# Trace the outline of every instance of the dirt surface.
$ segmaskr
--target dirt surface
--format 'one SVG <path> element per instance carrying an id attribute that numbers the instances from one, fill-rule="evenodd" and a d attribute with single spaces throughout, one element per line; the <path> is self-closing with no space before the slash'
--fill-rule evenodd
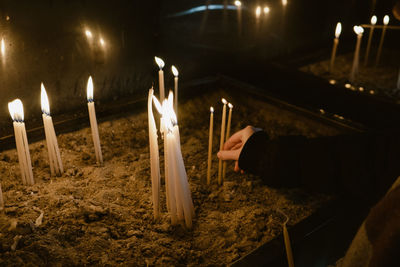
<path id="1" fill-rule="evenodd" d="M 259 178 L 246 174 L 233 173 L 233 163 L 228 164 L 227 178 L 223 186 L 216 186 L 217 161 L 215 156 L 213 163 L 213 185 L 205 185 L 206 171 L 209 113 L 209 105 L 215 106 L 214 151 L 218 150 L 221 110 L 220 98 L 224 97 L 234 104 L 232 132 L 250 124 L 264 128 L 272 137 L 291 134 L 301 134 L 306 136 L 337 135 L 339 130 L 255 99 L 233 98 L 225 92 L 215 92 L 182 103 L 179 107 L 179 118 L 182 149 L 196 213 L 193 229 L 187 230 L 182 225 L 171 226 L 165 206 L 165 189 L 162 185 L 162 215 L 160 221 L 154 221 L 151 200 L 151 188 L 148 143 L 147 111 L 109 120 L 99 124 L 99 132 L 105 161 L 104 166 L 96 166 L 90 128 L 59 135 L 58 139 L 65 171 L 62 177 L 50 177 L 46 146 L 44 141 L 30 144 L 34 177 L 37 183 L 33 186 L 22 186 L 16 149 L 0 152 L 0 175 L 6 208 L 0 213 L 0 265 L 45 265 L 49 266 L 74 265 L 132 265 L 137 266 L 158 265 L 191 266 L 224 265 L 232 262 L 253 249 L 281 234 L 282 217 L 277 211 L 278 207 L 289 216 L 289 228 L 310 215 L 319 207 L 329 200 L 331 196 L 311 194 L 300 189 L 275 189 L 261 184 Z"/>
<path id="2" fill-rule="evenodd" d="M 382 49 L 382 56 L 378 66 L 375 66 L 375 62 L 376 56 L 372 47 L 367 66 L 364 65 L 364 59 L 365 51 L 361 50 L 359 65 L 359 71 L 353 83 L 348 82 L 353 63 L 354 53 L 341 54 L 336 57 L 334 68 L 332 72 L 330 72 L 330 59 L 312 63 L 301 67 L 300 70 L 323 78 L 339 86 L 345 86 L 348 84 L 346 88 L 364 94 L 368 94 L 382 97 L 392 102 L 400 103 L 400 89 L 397 84 L 400 78 L 400 66 L 399 62 L 400 54 L 399 50 Z"/>

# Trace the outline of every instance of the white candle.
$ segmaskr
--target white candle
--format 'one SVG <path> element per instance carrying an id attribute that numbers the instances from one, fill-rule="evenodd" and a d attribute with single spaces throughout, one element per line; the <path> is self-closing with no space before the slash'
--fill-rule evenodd
<path id="1" fill-rule="evenodd" d="M 212 156 L 213 130 L 214 109 L 213 107 L 210 107 L 210 115 L 209 134 L 209 141 L 208 150 L 208 154 L 207 177 L 207 184 L 210 185 L 211 174 Z"/>
<path id="2" fill-rule="evenodd" d="M 165 65 L 164 61 L 160 58 L 159 57 L 155 57 L 155 60 L 159 68 L 159 83 L 160 99 L 161 103 L 164 101 L 165 97 L 164 78 L 163 70 L 162 70 Z"/>
<path id="3" fill-rule="evenodd" d="M 370 29 L 368 41 L 366 51 L 364 62 L 364 66 L 367 66 L 368 62 L 369 55 L 371 46 L 372 39 L 374 28 L 375 25 L 377 21 L 377 17 L 375 15 L 371 17 L 371 27 Z"/>
<path id="4" fill-rule="evenodd" d="M 173 108 L 173 94 L 171 91 L 167 100 L 164 100 L 162 106 L 154 96 L 153 97 L 154 102 L 157 109 L 162 115 L 162 126 L 164 137 L 164 145 L 165 153 L 164 157 L 166 168 L 166 182 L 167 204 L 169 201 L 169 208 L 168 208 L 171 218 L 171 223 L 175 224 L 179 221 L 184 220 L 186 227 L 191 228 L 192 226 L 192 219 L 194 215 L 194 209 L 190 191 L 186 172 L 183 161 L 180 145 L 179 129 L 177 125 L 177 120 Z"/>
<path id="5" fill-rule="evenodd" d="M 389 23 L 389 16 L 387 15 L 385 15 L 383 20 L 384 26 L 383 25 L 382 33 L 378 49 L 375 65 L 377 66 L 380 60 L 380 58 L 382 50 L 384 39 L 388 23 Z"/>
<path id="6" fill-rule="evenodd" d="M 178 116 L 178 79 L 179 73 L 176 67 L 173 65 L 171 68 L 172 71 L 174 76 L 174 108 L 177 118 Z"/>
<path id="7" fill-rule="evenodd" d="M 61 175 L 63 172 L 63 167 L 60 154 L 57 140 L 52 119 L 50 115 L 50 110 L 49 103 L 46 91 L 42 82 L 41 87 L 41 106 L 43 114 L 42 115 L 43 120 L 46 139 L 48 150 L 51 175 Z"/>
<path id="8" fill-rule="evenodd" d="M 229 110 L 228 117 L 227 127 L 226 131 L 225 142 L 229 139 L 230 135 L 231 121 L 233 105 L 230 103 L 228 103 Z M 222 180 L 225 180 L 226 175 L 226 171 L 227 163 L 225 160 L 223 163 L 223 165 Z"/>
<path id="9" fill-rule="evenodd" d="M 221 124 L 221 128 L 220 145 L 220 151 L 223 150 L 224 142 L 225 138 L 225 133 L 226 115 L 226 108 L 227 102 L 223 97 L 222 99 L 223 107 Z M 222 183 L 222 161 L 223 160 L 219 159 L 218 172 L 218 184 L 221 185 Z"/>
<path id="10" fill-rule="evenodd" d="M 87 87 L 87 91 L 88 109 L 93 140 L 95 151 L 96 156 L 96 160 L 98 164 L 102 164 L 103 162 L 103 158 L 101 149 L 97 122 L 94 103 L 93 92 L 93 83 L 91 75 L 88 80 Z"/>
<path id="11" fill-rule="evenodd" d="M 330 65 L 330 72 L 333 72 L 335 59 L 336 55 L 337 48 L 339 41 L 339 35 L 340 37 L 342 27 L 340 22 L 338 22 L 335 31 L 335 37 L 334 39 L 332 51 Z"/>
<path id="12" fill-rule="evenodd" d="M 160 175 L 159 158 L 157 130 L 152 110 L 153 96 L 154 91 L 153 88 L 149 90 L 148 101 L 148 116 L 149 132 L 150 154 L 151 173 L 152 187 L 152 197 L 154 218 L 157 219 L 160 215 L 159 201 L 160 199 L 159 195 L 160 187 Z"/>
<path id="13" fill-rule="evenodd" d="M 354 31 L 357 35 L 357 39 L 356 48 L 354 56 L 352 68 L 350 76 L 350 82 L 354 82 L 355 78 L 355 76 L 358 72 L 359 62 L 359 56 L 360 48 L 363 32 L 364 31 L 362 27 L 360 26 L 354 26 Z"/>
<path id="14" fill-rule="evenodd" d="M 24 184 L 33 185 L 34 183 L 29 148 L 24 121 L 23 105 L 20 99 L 16 99 L 13 101 L 8 103 L 9 112 L 14 122 L 13 123 L 14 131 L 16 142 L 17 151 L 21 172 L 22 180 Z"/>

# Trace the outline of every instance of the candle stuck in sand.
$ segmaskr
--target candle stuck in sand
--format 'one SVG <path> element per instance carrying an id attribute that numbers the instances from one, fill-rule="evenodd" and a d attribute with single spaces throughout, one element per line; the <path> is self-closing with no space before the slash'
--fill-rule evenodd
<path id="1" fill-rule="evenodd" d="M 26 132 L 25 126 L 24 119 L 23 105 L 20 99 L 16 99 L 8 104 L 9 111 L 12 118 L 16 143 L 18 157 L 21 173 L 23 184 L 33 185 L 34 183 L 31 161 L 28 142 Z"/>
<path id="2" fill-rule="evenodd" d="M 48 97 L 43 83 L 41 83 L 41 106 L 43 114 L 42 115 L 47 146 L 48 150 L 50 167 L 51 174 L 52 176 L 56 175 L 60 175 L 64 172 L 57 140 L 52 119 L 50 115 L 50 109 Z"/>
<path id="3" fill-rule="evenodd" d="M 98 128 L 96 115 L 95 110 L 93 94 L 93 83 L 91 75 L 88 80 L 87 87 L 87 93 L 88 107 L 90 122 L 92 134 L 93 141 L 95 150 L 96 160 L 98 164 L 102 164 L 103 163 L 103 159 L 100 142 Z"/>

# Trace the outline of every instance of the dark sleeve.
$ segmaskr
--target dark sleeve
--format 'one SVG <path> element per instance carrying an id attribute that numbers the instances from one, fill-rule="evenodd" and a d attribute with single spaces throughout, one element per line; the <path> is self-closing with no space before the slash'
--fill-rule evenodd
<path id="1" fill-rule="evenodd" d="M 382 196 L 400 173 L 400 150 L 399 133 L 376 133 L 345 135 L 327 137 L 309 138 L 301 136 L 286 136 L 271 140 L 265 132 L 261 131 L 253 134 L 245 144 L 239 158 L 239 167 L 247 172 L 259 175 L 266 184 L 273 186 L 280 186 L 291 187 L 304 186 L 314 191 L 329 192 L 339 192 L 356 197 L 374 196 L 378 197 Z"/>

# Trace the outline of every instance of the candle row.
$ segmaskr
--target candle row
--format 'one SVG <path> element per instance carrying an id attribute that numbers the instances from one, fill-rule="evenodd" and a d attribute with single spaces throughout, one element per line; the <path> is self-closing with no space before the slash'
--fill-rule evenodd
<path id="1" fill-rule="evenodd" d="M 357 36 L 356 48 L 355 50 L 352 67 L 350 74 L 350 81 L 354 82 L 356 74 L 358 73 L 359 65 L 359 58 L 361 42 L 364 30 L 364 28 L 360 26 L 354 26 L 353 29 Z M 342 27 L 341 23 L 338 21 L 335 31 L 335 36 L 332 51 L 330 63 L 330 71 L 333 72 L 337 48 L 339 41 L 339 37 L 341 33 Z M 385 35 L 389 21 L 389 16 L 385 15 L 383 19 L 383 25 L 382 32 L 378 48 L 375 64 L 376 67 L 380 60 Z M 370 31 L 366 51 L 364 61 L 364 66 L 367 66 L 368 62 L 371 45 L 374 29 L 378 18 L 374 15 L 371 19 Z"/>
<path id="2" fill-rule="evenodd" d="M 230 135 L 231 124 L 232 114 L 233 105 L 226 100 L 227 99 L 222 98 L 221 101 L 223 105 L 222 114 L 221 126 L 220 141 L 220 145 L 219 150 L 223 150 L 224 143 L 229 139 Z M 214 113 L 214 108 L 210 106 L 210 115 L 209 138 L 208 152 L 207 169 L 207 184 L 209 185 L 211 182 L 211 177 L 212 155 L 213 129 Z M 222 162 L 219 158 L 218 173 L 218 184 L 221 185 L 225 179 L 226 173 L 226 161 Z M 227 104 L 229 109 L 228 121 L 226 126 L 226 108 Z"/>
<path id="3" fill-rule="evenodd" d="M 21 172 L 21 176 L 23 184 L 31 185 L 35 184 L 34 180 L 27 136 L 25 127 L 23 105 L 21 99 L 16 99 L 8 103 L 8 108 L 13 122 L 14 132 L 19 163 Z M 48 97 L 44 86 L 42 82 L 41 87 L 41 105 L 43 122 L 45 135 L 49 158 L 50 171 L 52 176 L 57 175 L 61 176 L 64 171 L 59 148 L 50 111 L 50 107 Z M 103 160 L 101 150 L 93 98 L 93 82 L 91 77 L 89 77 L 87 87 L 87 94 L 89 115 L 92 132 L 93 142 L 95 147 L 96 159 L 99 164 L 103 164 Z"/>

